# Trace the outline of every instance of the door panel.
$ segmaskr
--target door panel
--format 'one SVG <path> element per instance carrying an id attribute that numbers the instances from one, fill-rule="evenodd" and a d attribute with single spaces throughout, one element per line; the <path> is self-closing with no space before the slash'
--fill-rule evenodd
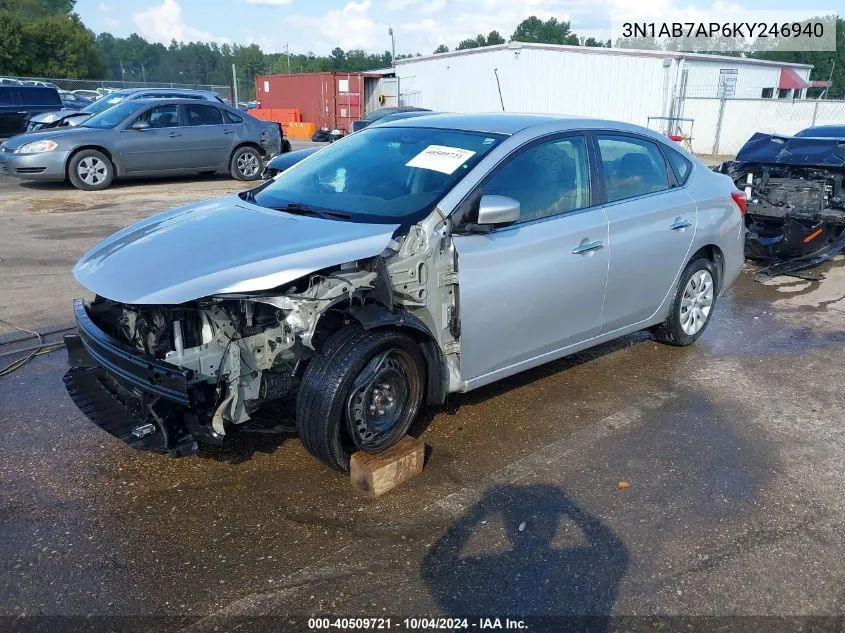
<path id="1" fill-rule="evenodd" d="M 661 153 L 651 141 L 637 138 L 598 136 L 597 141 L 609 203 L 604 207 L 609 223 L 610 260 L 602 332 L 609 332 L 648 319 L 659 309 L 687 260 L 697 226 L 697 207 L 684 189 L 670 187 L 670 176 Z"/>
<path id="2" fill-rule="evenodd" d="M 183 105 L 187 126 L 185 130 L 185 135 L 189 159 L 191 167 L 218 168 L 227 164 L 237 136 L 238 126 L 234 124 L 225 124 L 221 110 L 215 106 L 203 103 Z"/>
<path id="3" fill-rule="evenodd" d="M 573 250 L 596 241 L 608 244 L 608 224 L 602 209 L 591 209 L 583 212 L 565 215 L 483 235 L 456 236 L 454 240 L 458 254 L 461 331 L 461 374 L 465 381 L 595 336 L 600 332 L 602 308 L 606 285 L 609 249 L 605 247 L 576 254 Z"/>
<path id="4" fill-rule="evenodd" d="M 470 380 L 557 350 L 599 334 L 608 263 L 608 223 L 602 209 L 591 208 L 591 192 L 586 140 L 581 134 L 538 141 L 517 151 L 509 160 L 481 185 L 481 194 L 511 197 L 520 203 L 519 223 L 484 234 L 455 235 L 454 240 L 458 255 L 459 303 L 461 326 L 461 372 L 463 380 Z"/>
<path id="5" fill-rule="evenodd" d="M 136 119 L 148 122 L 150 127 L 143 130 L 134 130 L 129 127 L 121 131 L 118 151 L 120 164 L 124 173 L 156 172 L 160 171 L 184 169 L 188 162 L 184 132 L 185 128 L 180 126 L 178 106 L 172 104 L 156 106 L 144 112 Z"/>

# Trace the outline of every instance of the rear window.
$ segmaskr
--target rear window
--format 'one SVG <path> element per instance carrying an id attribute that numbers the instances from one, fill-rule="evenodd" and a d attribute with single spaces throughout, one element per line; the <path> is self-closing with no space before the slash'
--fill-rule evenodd
<path id="1" fill-rule="evenodd" d="M 193 126 L 216 125 L 223 124 L 222 116 L 220 111 L 217 107 L 196 103 L 198 104 L 187 104 L 185 108 L 187 116 L 188 125 Z"/>
<path id="2" fill-rule="evenodd" d="M 43 87 L 27 87 L 21 89 L 24 105 L 61 105 L 61 100 L 56 89 Z"/>
<path id="3" fill-rule="evenodd" d="M 667 157 L 675 173 L 678 182 L 680 185 L 684 185 L 690 174 L 692 165 L 691 162 L 678 152 L 670 149 L 666 151 Z"/>
<path id="4" fill-rule="evenodd" d="M 12 104 L 14 103 L 12 95 L 12 91 L 11 88 L 5 87 L 0 87 L 0 104 Z"/>

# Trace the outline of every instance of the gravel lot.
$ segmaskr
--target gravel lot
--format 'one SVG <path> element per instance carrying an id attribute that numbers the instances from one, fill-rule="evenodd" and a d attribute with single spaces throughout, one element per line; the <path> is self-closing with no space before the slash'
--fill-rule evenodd
<path id="1" fill-rule="evenodd" d="M 718 306 L 714 321 L 696 346 L 683 349 L 666 347 L 639 333 L 457 398 L 430 414 L 424 439 L 431 449 L 424 474 L 376 501 L 361 497 L 342 476 L 313 461 L 293 438 L 245 437 L 231 447 L 178 460 L 131 450 L 88 422 L 69 401 L 61 382 L 66 363 L 62 352 L 45 354 L 0 383 L 0 630 L 74 630 L 85 626 L 144 631 L 309 630 L 301 616 L 320 614 L 396 617 L 471 614 L 475 616 L 605 614 L 645 619 L 588 622 L 589 630 L 676 630 L 683 615 L 702 627 L 721 626 L 729 630 L 837 630 L 845 611 L 845 472 L 845 362 L 845 268 L 841 259 L 826 267 L 823 282 L 784 278 L 762 286 L 748 269 Z M 127 182 L 93 195 L 58 184 L 27 184 L 0 179 L 0 318 L 30 328 L 51 329 L 69 325 L 71 298 L 85 294 L 72 278 L 70 267 L 85 250 L 113 231 L 160 209 L 244 188 L 225 177 Z M 531 620 L 531 631 L 562 629 L 561 620 Z M 1 323 L 0 340 L 15 337 Z"/>

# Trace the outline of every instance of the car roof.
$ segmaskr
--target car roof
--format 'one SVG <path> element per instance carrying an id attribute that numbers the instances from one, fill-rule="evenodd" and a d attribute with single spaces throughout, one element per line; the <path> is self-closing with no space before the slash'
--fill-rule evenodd
<path id="1" fill-rule="evenodd" d="M 532 127 L 558 122 L 560 131 L 568 130 L 607 128 L 624 131 L 643 132 L 645 129 L 638 126 L 616 121 L 558 115 L 523 113 L 438 114 L 432 113 L 431 115 L 404 119 L 383 124 L 379 127 L 412 127 L 450 129 L 508 135 L 512 135 Z"/>
<path id="2" fill-rule="evenodd" d="M 228 109 L 233 109 L 230 105 L 216 100 L 211 102 L 208 102 L 191 98 L 164 98 L 142 97 L 144 98 L 133 99 L 130 101 L 125 101 L 122 103 L 145 104 L 189 104 L 210 105 L 218 107 L 222 106 Z"/>
<path id="3" fill-rule="evenodd" d="M 809 136 L 812 133 L 821 133 L 819 132 L 833 133 L 845 137 L 845 125 L 831 124 L 833 125 L 827 125 L 813 126 L 802 130 L 798 133 L 800 134 Z"/>
<path id="4" fill-rule="evenodd" d="M 196 94 L 196 93 L 213 96 L 217 96 L 217 93 L 211 91 L 194 89 L 180 88 L 159 88 L 149 87 L 147 88 L 125 88 L 113 91 L 107 94 L 106 96 L 112 96 L 116 94 L 121 95 L 127 95 L 136 94 L 142 92 L 150 92 L 154 91 L 159 93 L 170 94 L 183 94 L 187 93 L 192 94 Z"/>

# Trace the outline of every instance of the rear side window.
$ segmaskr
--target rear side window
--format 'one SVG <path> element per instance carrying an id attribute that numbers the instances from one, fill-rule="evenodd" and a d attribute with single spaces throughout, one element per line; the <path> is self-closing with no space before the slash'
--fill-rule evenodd
<path id="1" fill-rule="evenodd" d="M 0 87 L 0 104 L 8 105 L 13 103 L 12 92 L 10 88 L 4 87 Z"/>
<path id="2" fill-rule="evenodd" d="M 58 94 L 57 90 L 44 87 L 29 87 L 21 90 L 23 98 L 24 105 L 61 105 L 61 100 Z"/>
<path id="3" fill-rule="evenodd" d="M 192 126 L 213 125 L 219 125 L 224 124 L 220 110 L 214 106 L 199 104 L 187 104 L 185 107 L 188 125 Z"/>
<path id="4" fill-rule="evenodd" d="M 225 119 L 230 123 L 236 124 L 243 123 L 243 117 L 236 114 L 227 110 L 224 110 Z"/>
<path id="5" fill-rule="evenodd" d="M 670 149 L 666 152 L 669 161 L 675 173 L 679 185 L 684 185 L 691 171 L 692 165 L 690 161 L 678 152 Z"/>
<path id="6" fill-rule="evenodd" d="M 608 202 L 629 198 L 665 190 L 669 188 L 668 172 L 662 155 L 655 143 L 634 137 L 609 135 L 599 135 L 597 139 L 607 191 Z"/>

